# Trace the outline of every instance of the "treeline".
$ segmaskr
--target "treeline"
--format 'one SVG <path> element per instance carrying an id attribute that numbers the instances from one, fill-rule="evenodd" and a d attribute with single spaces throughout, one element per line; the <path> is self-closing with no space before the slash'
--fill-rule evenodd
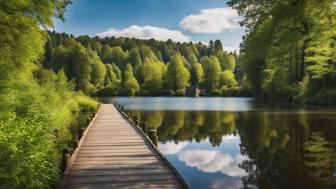
<path id="1" fill-rule="evenodd" d="M 185 91 L 188 86 L 195 85 L 207 90 L 208 95 L 231 95 L 237 92 L 239 89 L 237 80 L 241 78 L 236 68 L 236 64 L 237 54 L 224 51 L 220 40 L 210 41 L 210 45 L 205 45 L 201 43 L 176 43 L 171 40 L 165 41 L 158 41 L 153 39 L 147 40 L 143 40 L 131 38 L 123 38 L 107 37 L 103 38 L 84 36 L 75 37 L 67 34 L 61 33 L 49 32 L 49 38 L 46 44 L 46 52 L 43 64 L 45 68 L 50 69 L 56 72 L 64 71 L 67 77 L 75 83 L 76 90 L 80 90 L 87 94 L 100 96 L 133 95 L 153 96 L 158 95 L 181 96 L 185 95 Z M 235 77 L 235 73 L 237 73 L 237 79 Z"/>
<path id="2" fill-rule="evenodd" d="M 48 33 L 40 28 L 52 27 L 52 17 L 56 16 L 62 19 L 65 8 L 69 2 L 64 0 L 42 1 L 33 1 L 29 0 L 15 1 L 0 1 L 0 82 L 0 180 L 0 188 L 20 189 L 25 188 L 56 188 L 60 178 L 60 172 L 61 150 L 73 139 L 69 128 L 77 121 L 75 116 L 76 112 L 85 111 L 94 111 L 98 103 L 80 92 L 74 92 L 73 83 L 69 82 L 64 72 L 55 72 L 43 68 L 40 63 L 44 53 L 44 47 Z"/>
<path id="3" fill-rule="evenodd" d="M 264 1 L 243 1 L 231 0 L 227 3 L 237 10 L 245 19 L 240 23 L 246 28 L 247 32 L 241 47 L 241 60 L 246 78 L 244 84 L 256 96 L 274 99 L 282 99 L 297 102 L 316 104 L 336 104 L 336 28 L 335 30 L 336 10 L 335 1 L 331 0 L 318 1 L 300 0 Z"/>

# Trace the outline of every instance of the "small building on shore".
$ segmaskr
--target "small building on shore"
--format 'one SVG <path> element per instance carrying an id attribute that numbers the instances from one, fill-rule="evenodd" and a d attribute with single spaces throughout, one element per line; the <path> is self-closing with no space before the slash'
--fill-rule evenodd
<path id="1" fill-rule="evenodd" d="M 186 96 L 193 97 L 198 97 L 202 95 L 206 95 L 206 93 L 205 89 L 201 89 L 201 88 L 195 85 L 191 86 L 186 89 Z"/>

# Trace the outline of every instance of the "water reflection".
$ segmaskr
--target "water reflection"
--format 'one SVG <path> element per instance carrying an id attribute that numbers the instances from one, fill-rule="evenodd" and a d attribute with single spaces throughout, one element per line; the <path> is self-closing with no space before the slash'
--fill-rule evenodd
<path id="1" fill-rule="evenodd" d="M 290 107 L 271 105 L 267 108 L 267 104 L 254 103 L 249 105 L 248 111 L 196 110 L 163 110 L 163 108 L 154 110 L 142 109 L 130 109 L 130 114 L 140 116 L 143 121 L 148 122 L 149 126 L 158 129 L 159 141 L 159 148 L 175 166 L 192 188 L 258 188 L 262 189 L 299 188 L 318 189 L 336 188 L 335 178 L 336 174 L 336 114 L 333 108 Z"/>

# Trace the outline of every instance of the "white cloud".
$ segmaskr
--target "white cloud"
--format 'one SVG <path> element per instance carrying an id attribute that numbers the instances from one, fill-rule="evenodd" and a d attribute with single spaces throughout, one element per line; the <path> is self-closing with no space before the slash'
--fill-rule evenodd
<path id="1" fill-rule="evenodd" d="M 177 144 L 175 144 L 172 140 L 171 142 L 167 142 L 164 144 L 159 144 L 159 148 L 162 153 L 166 155 L 170 155 L 179 153 L 184 147 L 188 145 L 188 142 L 180 142 Z"/>
<path id="2" fill-rule="evenodd" d="M 133 25 L 129 27 L 128 28 L 120 29 L 111 28 L 106 31 L 99 33 L 95 34 L 98 36 L 103 37 L 109 36 L 122 37 L 126 37 L 142 39 L 149 39 L 153 38 L 158 40 L 165 41 L 169 39 L 171 39 L 174 41 L 183 42 L 187 42 L 192 41 L 190 37 L 185 35 L 180 31 L 175 30 L 171 30 L 164 28 L 157 27 L 151 26 L 141 26 Z"/>
<path id="3" fill-rule="evenodd" d="M 239 43 L 237 43 L 237 44 L 229 46 L 223 46 L 223 49 L 226 51 L 232 52 L 236 50 L 238 51 L 239 49 Z"/>
<path id="4" fill-rule="evenodd" d="M 196 33 L 220 33 L 227 29 L 232 29 L 241 27 L 240 26 L 238 22 L 242 18 L 238 15 L 237 11 L 229 7 L 224 7 L 222 8 L 204 9 L 200 11 L 200 14 L 195 15 L 191 15 L 184 17 L 180 23 L 180 25 L 183 29 Z"/>
<path id="5" fill-rule="evenodd" d="M 239 154 L 235 156 L 233 156 L 229 154 L 222 153 L 218 151 L 212 150 L 187 150 L 189 151 L 184 151 L 180 152 L 179 156 L 178 156 L 180 160 L 181 161 L 185 162 L 187 166 L 195 167 L 200 170 L 204 172 L 211 173 L 220 172 L 233 177 L 238 176 L 242 176 L 246 175 L 245 171 L 242 169 L 238 167 L 238 164 L 242 162 L 244 160 L 248 158 Z"/>
<path id="6" fill-rule="evenodd" d="M 239 177 L 231 178 L 225 178 L 225 177 L 221 179 L 215 179 L 212 183 L 210 187 L 212 189 L 224 189 L 222 188 L 229 189 L 234 189 L 243 188 L 243 185 L 241 179 Z"/>

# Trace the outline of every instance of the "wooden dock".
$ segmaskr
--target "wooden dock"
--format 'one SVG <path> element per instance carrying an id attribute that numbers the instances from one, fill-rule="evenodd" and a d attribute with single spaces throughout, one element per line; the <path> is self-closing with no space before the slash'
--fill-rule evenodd
<path id="1" fill-rule="evenodd" d="M 82 138 L 79 143 L 79 147 L 75 150 L 69 161 L 68 166 L 64 174 L 62 187 L 68 189 L 86 189 L 129 188 L 188 188 L 181 177 L 176 171 L 141 131 L 119 112 L 115 106 L 111 104 L 102 104 L 99 109 L 96 115 L 84 133 Z"/>

